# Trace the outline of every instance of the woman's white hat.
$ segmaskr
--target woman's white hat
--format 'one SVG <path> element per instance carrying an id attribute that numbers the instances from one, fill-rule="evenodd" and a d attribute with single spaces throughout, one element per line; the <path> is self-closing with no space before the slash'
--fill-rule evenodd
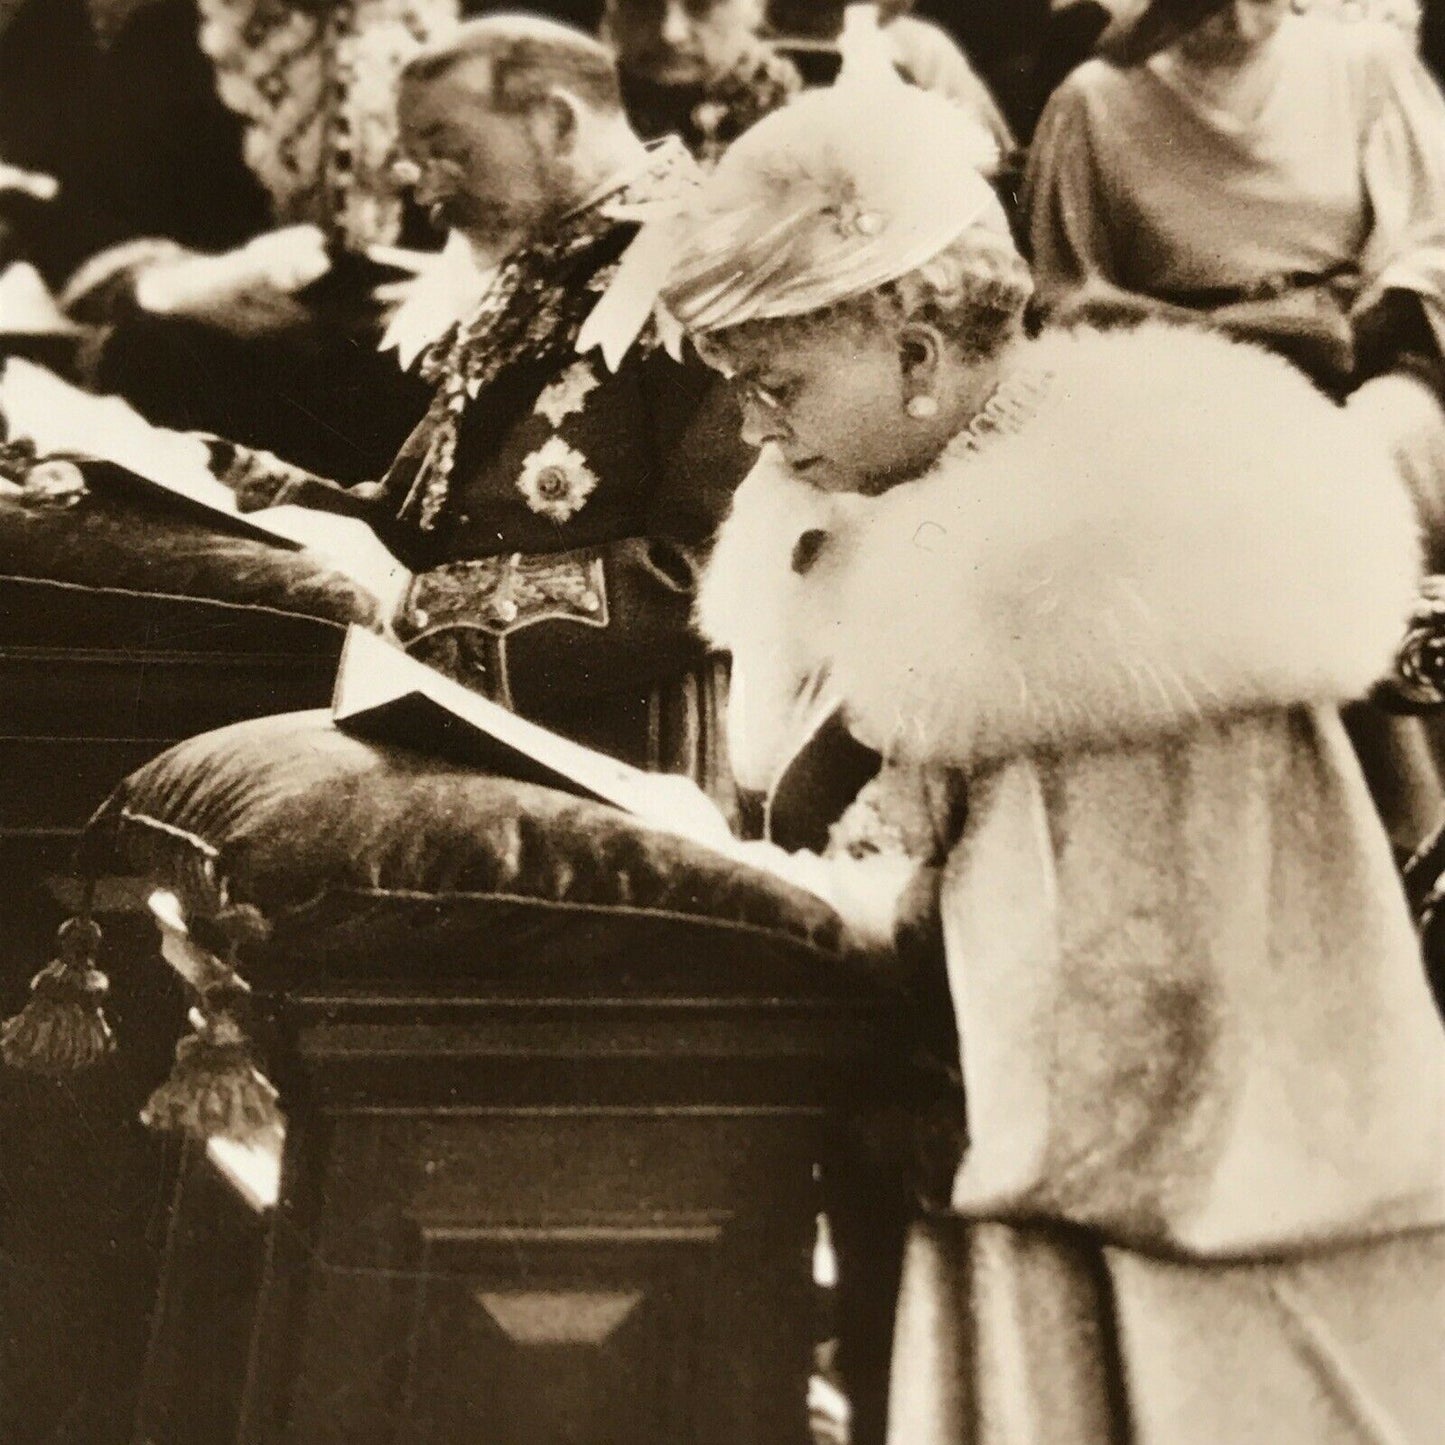
<path id="1" fill-rule="evenodd" d="M 579 351 L 601 344 L 606 355 L 629 329 L 634 337 L 659 295 L 667 312 L 688 330 L 707 332 L 749 321 L 802 315 L 876 289 L 927 262 L 974 225 L 1009 235 L 1003 209 L 982 171 L 998 157 L 993 140 L 971 115 L 953 101 L 904 83 L 868 31 L 877 21 L 856 15 L 872 7 L 850 7 L 843 71 L 834 87 L 805 93 L 753 126 L 730 147 L 713 172 L 663 210 L 647 216 L 611 287 L 579 336 Z"/>

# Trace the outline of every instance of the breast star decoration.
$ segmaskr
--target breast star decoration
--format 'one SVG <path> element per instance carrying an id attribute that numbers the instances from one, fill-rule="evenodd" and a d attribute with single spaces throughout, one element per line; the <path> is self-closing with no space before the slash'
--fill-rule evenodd
<path id="1" fill-rule="evenodd" d="M 516 485 L 530 509 L 558 523 L 565 523 L 582 508 L 598 484 L 598 478 L 588 465 L 584 456 L 556 435 L 525 458 Z"/>
<path id="2" fill-rule="evenodd" d="M 545 417 L 555 429 L 567 416 L 581 412 L 585 407 L 587 398 L 600 384 L 589 362 L 582 360 L 573 364 L 556 380 L 543 389 L 534 407 L 534 412 Z"/>

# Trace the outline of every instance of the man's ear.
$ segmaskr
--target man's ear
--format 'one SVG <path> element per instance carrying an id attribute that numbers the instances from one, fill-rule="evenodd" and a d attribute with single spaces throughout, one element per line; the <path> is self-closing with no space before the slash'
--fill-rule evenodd
<path id="1" fill-rule="evenodd" d="M 584 121 L 581 102 L 571 92 L 559 87 L 551 90 L 532 113 L 530 122 L 535 136 L 549 153 L 558 156 L 570 155 L 576 148 Z"/>
<path id="2" fill-rule="evenodd" d="M 944 356 L 945 341 L 938 329 L 928 322 L 907 322 L 900 331 L 898 341 L 899 364 L 906 394 L 912 396 L 931 392 Z"/>

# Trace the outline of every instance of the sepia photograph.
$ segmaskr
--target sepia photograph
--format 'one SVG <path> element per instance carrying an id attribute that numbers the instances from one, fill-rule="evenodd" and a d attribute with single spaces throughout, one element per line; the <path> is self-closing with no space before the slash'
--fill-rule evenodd
<path id="1" fill-rule="evenodd" d="M 0 0 L 0 1445 L 1442 1445 L 1445 1420 L 1445 0 Z"/>

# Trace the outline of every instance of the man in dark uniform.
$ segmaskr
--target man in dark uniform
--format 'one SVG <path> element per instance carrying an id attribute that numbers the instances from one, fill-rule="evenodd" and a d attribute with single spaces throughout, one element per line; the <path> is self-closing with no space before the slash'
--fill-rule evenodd
<path id="1" fill-rule="evenodd" d="M 628 209 L 657 201 L 691 164 L 676 145 L 646 149 L 627 123 L 609 52 L 589 37 L 539 18 L 500 16 L 473 21 L 406 68 L 400 96 L 401 145 L 412 167 L 417 200 L 496 268 L 480 302 L 429 350 L 423 369 L 436 391 L 430 409 L 382 480 L 342 492 L 304 481 L 254 498 L 358 509 L 416 573 L 394 621 L 396 632 L 414 654 L 526 715 L 630 761 L 684 771 L 710 783 L 717 703 L 691 616 L 696 567 L 753 456 L 736 439 L 734 402 L 702 366 L 673 359 L 648 322 L 614 368 L 595 351 L 579 355 L 578 335 L 638 228 Z"/>

